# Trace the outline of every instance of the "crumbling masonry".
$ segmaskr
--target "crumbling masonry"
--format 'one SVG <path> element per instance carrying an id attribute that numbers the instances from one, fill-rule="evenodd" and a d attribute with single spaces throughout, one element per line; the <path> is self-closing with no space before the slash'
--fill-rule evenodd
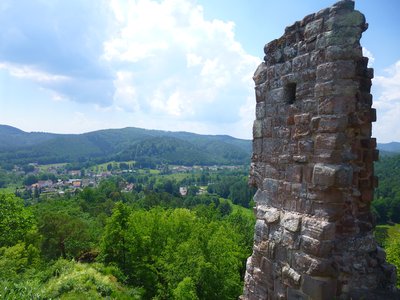
<path id="1" fill-rule="evenodd" d="M 345 0 L 319 12 L 308 16 L 286 28 L 282 37 L 267 44 L 264 49 L 266 56 L 254 75 L 256 98 L 256 118 L 253 129 L 253 152 L 250 183 L 258 188 L 254 198 L 256 205 L 256 221 L 253 252 L 247 263 L 243 299 L 381 299 L 385 293 L 387 299 L 398 299 L 394 292 L 396 276 L 395 268 L 385 262 L 385 253 L 375 242 L 372 232 L 374 225 L 370 207 L 377 181 L 374 176 L 373 161 L 377 160 L 376 140 L 371 137 L 371 122 L 376 121 L 376 111 L 372 108 L 371 81 L 374 71 L 367 67 L 368 59 L 362 55 L 362 49 L 359 42 L 362 34 L 367 28 L 363 14 L 354 10 L 354 1 Z"/>

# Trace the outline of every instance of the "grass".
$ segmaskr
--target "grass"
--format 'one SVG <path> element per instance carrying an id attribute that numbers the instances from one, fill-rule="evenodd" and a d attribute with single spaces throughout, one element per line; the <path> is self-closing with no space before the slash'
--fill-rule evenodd
<path id="1" fill-rule="evenodd" d="M 0 192 L 7 193 L 14 193 L 16 189 L 19 186 L 15 184 L 12 184 L 8 185 L 8 186 L 4 188 L 0 188 Z"/>
<path id="2" fill-rule="evenodd" d="M 132 165 L 135 165 L 135 161 L 131 160 L 129 161 L 123 161 L 119 162 L 115 161 L 111 161 L 100 164 L 95 165 L 89 168 L 90 171 L 107 171 L 107 166 L 110 164 L 114 166 L 114 165 L 118 165 L 118 167 L 120 163 L 124 163 Z"/>
<path id="3" fill-rule="evenodd" d="M 51 168 L 59 168 L 63 167 L 68 164 L 66 163 L 57 163 L 55 164 L 40 165 L 39 167 L 40 171 L 45 172 L 46 172 Z"/>
<path id="4" fill-rule="evenodd" d="M 245 207 L 239 205 L 233 204 L 231 200 L 228 199 L 228 200 L 232 205 L 232 213 L 239 212 L 241 212 L 250 217 L 254 217 L 254 214 L 253 209 L 249 208 L 245 208 Z"/>

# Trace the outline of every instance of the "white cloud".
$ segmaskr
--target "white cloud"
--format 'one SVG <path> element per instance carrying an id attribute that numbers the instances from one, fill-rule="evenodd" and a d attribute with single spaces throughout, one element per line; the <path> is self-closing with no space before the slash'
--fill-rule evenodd
<path id="1" fill-rule="evenodd" d="M 254 99 L 252 75 L 260 59 L 246 53 L 242 46 L 235 39 L 235 23 L 218 20 L 207 20 L 203 13 L 203 8 L 193 0 L 105 0 L 81 2 L 56 0 L 52 1 L 27 1 L 23 10 L 18 1 L 4 0 L 0 10 L 0 27 L 4 29 L 0 34 L 0 69 L 6 70 L 14 78 L 23 81 L 29 81 L 40 90 L 45 90 L 52 105 L 73 107 L 92 108 L 92 112 L 86 112 L 86 116 L 92 120 L 90 124 L 82 119 L 81 123 L 93 128 L 93 124 L 106 123 L 101 117 L 107 113 L 117 115 L 109 119 L 132 126 L 140 126 L 170 130 L 178 129 L 203 133 L 225 133 L 240 132 L 240 137 L 250 137 L 251 131 L 248 126 L 254 118 L 254 113 L 249 111 L 256 105 L 249 98 Z M 99 123 L 94 122 L 97 114 Z"/>
<path id="2" fill-rule="evenodd" d="M 377 97 L 373 104 L 377 108 L 378 116 L 378 120 L 374 127 L 374 135 L 379 137 L 380 142 L 400 141 L 399 119 L 400 113 L 400 61 L 398 61 L 386 70 L 386 75 L 376 76 L 373 82 L 377 89 Z"/>
<path id="3" fill-rule="evenodd" d="M 0 61 L 1 67 L 7 69 L 10 75 L 17 79 L 29 80 L 35 84 L 38 88 L 50 91 L 57 96 L 52 98 L 57 101 L 61 98 L 80 103 L 99 103 L 106 105 L 112 102 L 113 74 L 105 61 L 100 59 L 103 52 L 103 42 L 111 31 L 110 25 L 115 16 L 109 12 L 107 0 L 89 1 L 63 1 L 59 0 L 47 1 L 22 1 L 2 0 L 0 12 Z"/>
<path id="4" fill-rule="evenodd" d="M 234 30 L 234 23 L 217 20 L 205 20 L 203 13 L 203 8 L 192 1 L 174 0 L 154 1 L 150 0 L 128 1 L 115 1 L 110 2 L 116 19 L 115 36 L 104 42 L 103 58 L 121 71 L 131 71 L 135 73 L 135 85 L 137 105 L 142 109 L 142 113 L 173 118 L 174 123 L 181 122 L 209 122 L 213 126 L 226 127 L 233 126 L 237 123 L 246 124 L 254 119 L 254 113 L 250 115 L 241 113 L 249 104 L 246 99 L 253 94 L 252 74 L 259 62 L 258 58 L 248 55 L 235 39 Z M 249 137 L 252 131 L 240 135 Z"/>
<path id="5" fill-rule="evenodd" d="M 69 77 L 61 75 L 54 74 L 48 73 L 37 68 L 33 66 L 25 65 L 20 65 L 8 63 L 0 63 L 0 69 L 4 69 L 8 71 L 10 75 L 18 78 L 27 79 L 41 83 L 49 83 L 53 82 L 68 81 Z"/>
<path id="6" fill-rule="evenodd" d="M 114 104 L 118 110 L 119 109 L 134 112 L 140 111 L 140 106 L 137 100 L 137 94 L 136 89 L 134 86 L 134 76 L 132 72 L 120 71 L 116 73 L 116 78 L 114 81 L 115 92 L 114 95 Z"/>
<path id="7" fill-rule="evenodd" d="M 362 51 L 364 56 L 369 58 L 368 63 L 368 67 L 372 67 L 374 63 L 375 59 L 374 55 L 366 48 L 364 47 L 362 47 Z"/>

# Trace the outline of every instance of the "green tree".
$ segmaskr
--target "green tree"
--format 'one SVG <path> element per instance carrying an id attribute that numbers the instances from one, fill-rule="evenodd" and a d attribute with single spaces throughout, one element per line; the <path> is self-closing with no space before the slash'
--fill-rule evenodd
<path id="1" fill-rule="evenodd" d="M 7 278 L 7 280 L 17 280 L 19 276 L 25 272 L 29 269 L 33 269 L 39 267 L 40 261 L 40 255 L 39 251 L 36 247 L 31 244 L 27 245 L 24 243 L 18 243 L 13 246 L 9 247 L 4 247 L 0 248 L 0 278 Z"/>
<path id="2" fill-rule="evenodd" d="M 385 241 L 385 249 L 387 257 L 387 261 L 392 264 L 396 266 L 397 270 L 400 270 L 400 224 L 398 224 L 394 226 L 390 226 L 388 229 L 388 235 L 386 240 Z M 397 287 L 400 288 L 400 278 L 398 275 L 397 280 Z"/>
<path id="3" fill-rule="evenodd" d="M 199 299 L 196 293 L 196 288 L 194 283 L 191 277 L 185 277 L 178 285 L 173 291 L 173 293 L 174 299 L 179 300 L 197 300 Z"/>
<path id="4" fill-rule="evenodd" d="M 6 186 L 8 182 L 7 174 L 4 171 L 0 170 L 0 188 L 2 188 Z"/>
<path id="5" fill-rule="evenodd" d="M 34 230 L 34 219 L 32 213 L 29 209 L 24 207 L 23 200 L 19 198 L 12 194 L 6 193 L 0 193 L 0 247 L 7 246 L 11 246 L 19 242 L 24 240 L 27 236 L 29 232 Z"/>
<path id="6" fill-rule="evenodd" d="M 55 259 L 60 257 L 67 258 L 76 258 L 81 254 L 92 249 L 94 247 L 98 234 L 98 229 L 95 222 L 87 214 L 83 213 L 78 205 L 74 201 L 60 200 L 50 200 L 45 203 L 41 204 L 37 207 L 36 214 L 39 232 L 42 236 L 42 252 L 47 259 Z"/>
<path id="7" fill-rule="evenodd" d="M 23 180 L 24 185 L 29 186 L 33 184 L 38 182 L 38 180 L 37 176 L 33 175 L 29 175 L 25 177 L 24 182 Z"/>
<path id="8" fill-rule="evenodd" d="M 226 216 L 230 214 L 232 211 L 232 206 L 228 201 L 224 200 L 225 201 L 221 201 L 218 207 L 218 209 L 220 213 L 222 216 Z"/>
<path id="9" fill-rule="evenodd" d="M 102 258 L 105 263 L 116 263 L 119 268 L 125 273 L 128 273 L 129 269 L 128 268 L 127 257 L 129 249 L 128 248 L 127 238 L 128 230 L 128 219 L 130 214 L 130 210 L 128 206 L 121 202 L 117 202 L 114 208 L 111 217 L 107 221 L 102 241 L 101 248 L 102 254 Z"/>

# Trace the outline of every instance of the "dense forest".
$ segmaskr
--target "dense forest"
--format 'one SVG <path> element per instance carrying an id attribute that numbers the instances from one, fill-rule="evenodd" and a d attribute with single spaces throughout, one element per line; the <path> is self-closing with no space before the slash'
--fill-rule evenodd
<path id="1" fill-rule="evenodd" d="M 131 174 L 124 177 L 117 176 L 101 181 L 97 187 L 88 187 L 74 193 L 55 197 L 31 194 L 16 195 L 9 192 L 0 192 L 0 232 L 5 233 L 0 236 L 0 275 L 2 279 L 0 286 L 0 299 L 77 299 L 83 295 L 89 299 L 103 299 L 109 297 L 115 299 L 236 299 L 241 293 L 246 259 L 251 253 L 253 235 L 254 217 L 249 205 L 253 192 L 248 188 L 243 171 L 224 171 L 214 174 L 204 172 L 197 174 L 165 175 L 147 173 Z M 197 185 L 205 181 L 212 181 L 206 194 L 199 194 Z M 135 183 L 135 189 L 128 193 L 121 191 L 121 186 L 128 180 Z M 188 193 L 184 198 L 177 192 L 181 184 L 188 184 Z"/>
<path id="2" fill-rule="evenodd" d="M 155 130 L 149 130 L 137 128 L 128 128 L 103 130 L 81 134 L 58 134 L 33 132 L 27 133 L 16 128 L 0 124 L 0 164 L 3 168 L 10 169 L 16 164 L 20 165 L 35 162 L 42 164 L 61 163 L 69 162 L 74 163 L 79 162 L 100 163 L 114 160 L 118 161 L 133 160 L 139 162 L 142 167 L 154 167 L 158 164 L 201 165 L 248 164 L 251 156 L 251 141 L 238 139 L 224 135 L 202 135 L 185 132 L 174 132 Z"/>
<path id="3" fill-rule="evenodd" d="M 379 185 L 375 192 L 375 198 L 372 204 L 372 211 L 378 225 L 375 230 L 375 236 L 379 244 L 385 248 L 388 261 L 396 266 L 399 271 L 400 269 L 400 186 L 400 155 L 391 153 L 391 155 L 382 156 L 379 162 L 375 163 L 375 172 L 379 179 Z M 397 285 L 400 289 L 400 277 L 398 274 Z"/>
<path id="4" fill-rule="evenodd" d="M 375 191 L 375 199 L 372 206 L 378 224 L 396 223 L 400 223 L 400 155 L 394 155 L 390 156 L 383 156 L 375 165 L 375 172 L 378 177 L 379 181 L 378 187 Z"/>
<path id="5" fill-rule="evenodd" d="M 165 132 L 164 136 L 147 136 L 125 148 L 121 147 L 114 161 L 100 164 L 94 159 L 73 160 L 67 164 L 41 166 L 22 160 L 18 166 L 11 169 L 5 162 L 0 169 L 0 275 L 0 299 L 78 299 L 83 295 L 89 299 L 237 299 L 242 290 L 246 259 L 252 252 L 254 218 L 252 210 L 254 190 L 247 185 L 248 167 L 207 168 L 183 168 L 186 162 L 193 161 L 193 155 L 199 163 L 207 161 L 207 151 L 221 153 L 230 161 L 241 160 L 235 151 L 227 152 L 229 142 L 237 143 L 237 149 L 246 149 L 240 140 L 222 142 L 185 133 L 178 134 L 194 139 L 197 146 L 183 143 L 179 138 Z M 379 179 L 379 186 L 376 190 L 372 210 L 378 225 L 374 235 L 386 251 L 388 261 L 400 268 L 400 155 L 390 153 L 375 164 L 375 172 Z M 86 181 L 106 171 L 113 175 L 90 186 L 77 189 L 63 188 L 63 192 L 47 193 L 38 188 L 28 188 L 42 181 L 67 182 L 73 178 L 68 172 L 77 170 Z M 59 142 L 46 134 L 39 134 L 42 143 Z M 141 165 L 134 160 L 126 161 L 133 156 L 143 158 Z M 170 166 L 167 161 L 179 161 L 181 166 Z M 101 135 L 112 136 L 112 131 L 96 132 Z M 38 137 L 34 137 L 26 143 L 36 143 Z M 181 194 L 180 187 L 187 188 L 186 195 Z M 15 130 L 8 128 L 15 134 L 25 134 Z M 156 165 L 158 170 L 147 168 Z M 184 170 L 177 173 L 173 168 Z M 15 145 L 21 141 L 15 138 Z"/>

